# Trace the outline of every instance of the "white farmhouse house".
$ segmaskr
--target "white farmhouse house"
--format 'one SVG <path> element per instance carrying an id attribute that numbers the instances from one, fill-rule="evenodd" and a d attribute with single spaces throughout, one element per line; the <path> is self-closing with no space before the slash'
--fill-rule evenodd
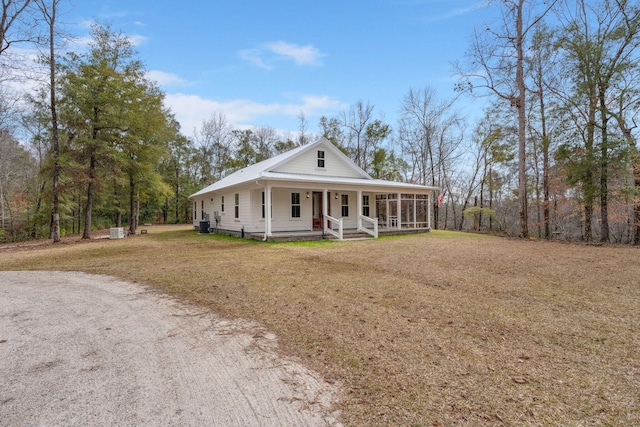
<path id="1" fill-rule="evenodd" d="M 431 209 L 437 188 L 427 186 L 373 179 L 331 143 L 323 138 L 312 143 L 298 147 L 287 152 L 237 171 L 190 196 L 193 206 L 193 225 L 203 233 L 213 229 L 223 232 L 259 237 L 265 240 L 274 239 L 278 235 L 304 233 L 308 236 L 332 235 L 340 239 L 348 232 L 367 233 L 377 238 L 379 231 L 423 230 L 428 231 L 431 227 Z"/>

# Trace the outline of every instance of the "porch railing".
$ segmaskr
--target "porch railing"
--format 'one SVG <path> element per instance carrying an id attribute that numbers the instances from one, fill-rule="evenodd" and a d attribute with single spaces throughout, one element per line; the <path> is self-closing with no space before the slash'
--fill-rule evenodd
<path id="1" fill-rule="evenodd" d="M 363 225 L 358 230 L 361 231 L 372 236 L 374 238 L 378 238 L 378 218 L 371 218 L 360 214 L 360 219 Z M 372 228 L 368 228 L 365 223 L 368 223 L 372 225 Z"/>
<path id="2" fill-rule="evenodd" d="M 343 218 L 337 219 L 332 217 L 328 215 L 324 215 L 325 220 L 323 223 L 324 233 L 332 235 L 340 240 L 343 240 Z M 331 224 L 332 228 L 329 227 L 329 224 Z M 337 232 L 335 229 L 337 226 Z"/>

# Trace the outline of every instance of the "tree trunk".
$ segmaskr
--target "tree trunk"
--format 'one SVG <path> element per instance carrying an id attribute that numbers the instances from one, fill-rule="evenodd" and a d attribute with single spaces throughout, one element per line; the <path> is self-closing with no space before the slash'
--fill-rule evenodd
<path id="1" fill-rule="evenodd" d="M 434 220 L 433 225 L 434 223 L 434 229 L 438 230 L 439 208 L 437 202 L 437 197 L 433 204 Z"/>
<path id="2" fill-rule="evenodd" d="M 601 229 L 600 238 L 601 242 L 609 242 L 608 205 L 608 147 L 608 116 L 605 95 L 606 97 L 605 89 L 602 85 L 601 81 L 599 91 L 601 122 L 601 133 L 602 137 L 601 146 L 600 177 L 600 197 L 601 219 Z"/>
<path id="3" fill-rule="evenodd" d="M 634 198 L 634 224 L 635 230 L 632 242 L 633 245 L 640 245 L 640 154 L 637 150 L 634 154 L 633 165 L 634 185 L 636 194 Z"/>
<path id="4" fill-rule="evenodd" d="M 550 223 L 550 202 L 549 163 L 549 141 L 546 135 L 543 138 L 543 203 L 544 231 L 546 240 L 551 238 Z M 547 133 L 545 127 L 543 124 L 543 132 Z"/>
<path id="5" fill-rule="evenodd" d="M 595 94 L 595 87 L 591 86 L 590 101 L 587 128 L 587 134 L 585 143 L 586 159 L 586 167 L 584 171 L 584 179 L 583 183 L 585 220 L 584 237 L 585 241 L 592 241 L 593 237 L 592 227 L 593 209 L 596 191 L 594 181 L 594 170 L 595 166 L 594 153 L 595 125 L 597 102 Z"/>
<path id="6" fill-rule="evenodd" d="M 526 99 L 526 88 L 524 78 L 524 58 L 523 45 L 524 41 L 523 22 L 523 9 L 525 0 L 520 0 L 517 8 L 516 31 L 516 48 L 517 52 L 516 75 L 516 82 L 518 94 L 515 100 L 515 105 L 518 112 L 518 194 L 521 237 L 528 238 L 528 206 L 526 172 L 526 113 L 525 109 Z"/>
<path id="7" fill-rule="evenodd" d="M 169 222 L 169 198 L 167 197 L 165 197 L 165 202 L 163 206 L 162 212 L 163 216 L 163 224 L 168 224 Z"/>
<path id="8" fill-rule="evenodd" d="M 180 176 L 179 167 L 176 163 L 175 172 L 176 183 L 175 188 L 175 222 L 180 222 L 180 213 L 179 209 L 180 195 L 180 182 L 179 180 Z"/>
<path id="9" fill-rule="evenodd" d="M 489 171 L 490 180 L 489 183 L 489 207 L 492 211 L 493 207 L 493 200 L 494 196 L 493 193 L 493 185 L 494 187 L 492 169 L 490 166 Z M 493 232 L 493 215 L 492 215 L 490 216 L 489 217 L 489 231 Z"/>
<path id="10" fill-rule="evenodd" d="M 59 143 L 59 137 L 57 113 L 55 83 L 56 85 L 56 70 L 54 38 L 55 33 L 54 29 L 57 3 L 55 0 L 51 4 L 52 9 L 51 13 L 50 30 L 50 105 L 52 121 L 52 131 L 53 153 L 54 164 L 53 167 L 53 182 L 52 186 L 53 198 L 53 213 L 52 238 L 54 243 L 58 243 L 61 241 L 60 230 L 59 201 L 59 178 L 61 170 L 59 159 L 60 154 Z"/>
<path id="11" fill-rule="evenodd" d="M 136 217 L 135 200 L 135 183 L 133 179 L 134 178 L 130 178 L 130 199 L 129 222 L 129 233 L 133 235 L 136 233 L 137 225 Z"/>
<path id="12" fill-rule="evenodd" d="M 42 204 L 43 194 L 45 190 L 45 184 L 46 183 L 42 182 L 39 189 L 37 193 L 36 202 L 34 212 L 34 216 L 38 217 Z M 31 236 L 32 239 L 38 239 L 37 227 L 37 223 L 35 220 L 32 225 Z M 52 218 L 53 221 L 53 215 Z"/>
<path id="13" fill-rule="evenodd" d="M 84 230 L 83 234 L 82 239 L 90 239 L 91 228 L 92 208 L 93 197 L 94 189 L 94 183 L 96 172 L 95 170 L 96 166 L 96 161 L 95 150 L 92 148 L 90 148 L 91 153 L 90 154 L 89 177 L 89 181 L 87 187 L 87 197 L 85 211 L 85 219 Z"/>
<path id="14" fill-rule="evenodd" d="M 539 85 L 540 93 L 540 105 L 541 127 L 542 136 L 541 146 L 543 158 L 542 184 L 543 190 L 543 216 L 544 236 L 546 239 L 550 239 L 550 229 L 549 186 L 549 164 L 550 160 L 549 158 L 550 140 L 547 133 L 546 118 L 546 108 L 544 93 L 542 84 Z M 541 66 L 538 71 L 539 78 L 542 79 L 543 71 Z"/>

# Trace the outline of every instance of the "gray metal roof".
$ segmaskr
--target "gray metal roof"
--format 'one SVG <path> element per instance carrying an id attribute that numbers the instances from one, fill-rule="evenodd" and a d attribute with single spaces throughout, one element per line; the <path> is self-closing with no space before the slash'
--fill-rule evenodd
<path id="1" fill-rule="evenodd" d="M 322 138 L 310 144 L 295 148 L 287 152 L 239 170 L 191 195 L 189 199 L 214 192 L 223 189 L 253 182 L 265 183 L 269 181 L 287 181 L 295 183 L 322 184 L 329 184 L 339 186 L 349 186 L 361 189 L 371 189 L 371 191 L 394 191 L 429 192 L 438 191 L 438 187 L 432 187 L 400 182 L 373 179 L 326 139 Z M 273 172 L 275 168 L 293 159 L 308 150 L 312 149 L 321 144 L 326 148 L 331 149 L 347 163 L 361 178 L 324 176 L 307 174 L 300 174 Z"/>

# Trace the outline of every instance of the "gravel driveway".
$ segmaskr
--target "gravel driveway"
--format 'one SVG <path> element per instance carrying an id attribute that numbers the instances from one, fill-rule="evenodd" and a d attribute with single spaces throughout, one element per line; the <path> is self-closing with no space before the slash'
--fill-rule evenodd
<path id="1" fill-rule="evenodd" d="M 108 425 L 253 426 L 334 426 L 339 424 L 329 408 L 337 389 L 294 361 L 276 356 L 277 342 L 275 336 L 256 324 L 224 320 L 157 294 L 139 285 L 123 282 L 110 277 L 61 272 L 0 272 L 0 426 Z"/>

